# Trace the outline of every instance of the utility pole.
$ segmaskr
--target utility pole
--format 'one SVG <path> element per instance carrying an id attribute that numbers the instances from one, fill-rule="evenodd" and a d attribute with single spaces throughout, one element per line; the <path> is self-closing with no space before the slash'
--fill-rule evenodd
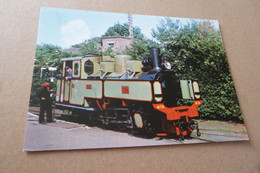
<path id="1" fill-rule="evenodd" d="M 132 14 L 128 14 L 129 26 L 129 30 L 130 38 L 133 39 L 134 39 L 133 33 L 133 29 L 132 18 Z"/>

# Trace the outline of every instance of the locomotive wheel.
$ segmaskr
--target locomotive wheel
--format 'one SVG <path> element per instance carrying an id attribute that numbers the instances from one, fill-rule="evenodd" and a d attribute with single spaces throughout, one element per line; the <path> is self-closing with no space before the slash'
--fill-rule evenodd
<path id="1" fill-rule="evenodd" d="M 158 114 L 157 114 L 154 112 L 149 110 L 153 110 L 152 109 L 150 105 L 138 105 L 138 107 L 136 107 L 131 111 L 133 126 L 133 130 L 136 134 L 138 132 L 140 135 L 146 138 L 152 138 L 156 136 L 156 132 L 161 130 L 158 128 L 158 124 L 161 126 L 160 120 Z"/>
<path id="2" fill-rule="evenodd" d="M 184 140 L 184 136 L 182 134 L 181 136 L 180 134 L 179 139 L 180 142 Z"/>
<path id="3" fill-rule="evenodd" d="M 151 134 L 155 134 L 155 130 L 152 126 L 152 124 L 153 123 L 149 122 L 150 121 L 146 119 L 145 121 L 144 119 L 144 128 L 146 133 Z"/>
<path id="4" fill-rule="evenodd" d="M 121 131 L 126 131 L 127 129 L 128 128 L 124 125 L 118 125 L 118 129 Z"/>
<path id="5" fill-rule="evenodd" d="M 151 114 L 147 113 L 143 113 L 141 110 L 140 113 L 137 113 L 142 117 L 142 121 L 143 125 L 141 129 L 140 130 L 146 137 L 150 138 L 155 136 L 155 130 L 156 132 L 155 128 L 154 128 L 150 117 L 151 117 Z"/>
<path id="6" fill-rule="evenodd" d="M 97 114 L 96 114 L 93 112 L 88 112 L 87 117 L 87 123 L 86 124 L 91 127 L 93 127 L 97 125 Z"/>

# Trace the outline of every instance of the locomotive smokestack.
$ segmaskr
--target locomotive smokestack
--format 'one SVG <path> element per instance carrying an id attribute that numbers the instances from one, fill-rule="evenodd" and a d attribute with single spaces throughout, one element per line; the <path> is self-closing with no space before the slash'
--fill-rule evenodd
<path id="1" fill-rule="evenodd" d="M 158 48 L 151 48 L 150 50 L 150 54 L 153 66 L 152 72 L 157 72 L 161 70 L 160 63 L 161 65 L 161 58 L 159 57 L 160 51 L 160 49 Z"/>

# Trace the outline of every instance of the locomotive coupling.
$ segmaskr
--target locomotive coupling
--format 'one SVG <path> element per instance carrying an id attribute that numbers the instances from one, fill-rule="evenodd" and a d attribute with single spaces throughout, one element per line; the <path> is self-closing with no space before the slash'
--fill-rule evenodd
<path id="1" fill-rule="evenodd" d="M 199 130 L 199 127 L 197 121 L 191 120 L 188 124 L 188 125 L 193 131 L 195 129 L 197 132 L 197 136 L 201 136 L 201 134 Z"/>

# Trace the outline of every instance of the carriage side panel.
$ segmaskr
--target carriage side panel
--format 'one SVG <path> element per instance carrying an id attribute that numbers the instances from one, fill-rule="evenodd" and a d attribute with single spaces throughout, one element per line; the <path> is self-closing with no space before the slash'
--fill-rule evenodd
<path id="1" fill-rule="evenodd" d="M 83 105 L 85 96 L 86 97 L 89 98 L 101 99 L 102 97 L 102 81 L 100 80 L 71 80 L 70 101 L 71 104 L 79 105 Z"/>
<path id="2" fill-rule="evenodd" d="M 132 100 L 147 101 L 152 101 L 153 97 L 152 93 L 152 89 L 150 81 L 104 81 L 104 96 L 108 98 L 115 98 Z"/>

